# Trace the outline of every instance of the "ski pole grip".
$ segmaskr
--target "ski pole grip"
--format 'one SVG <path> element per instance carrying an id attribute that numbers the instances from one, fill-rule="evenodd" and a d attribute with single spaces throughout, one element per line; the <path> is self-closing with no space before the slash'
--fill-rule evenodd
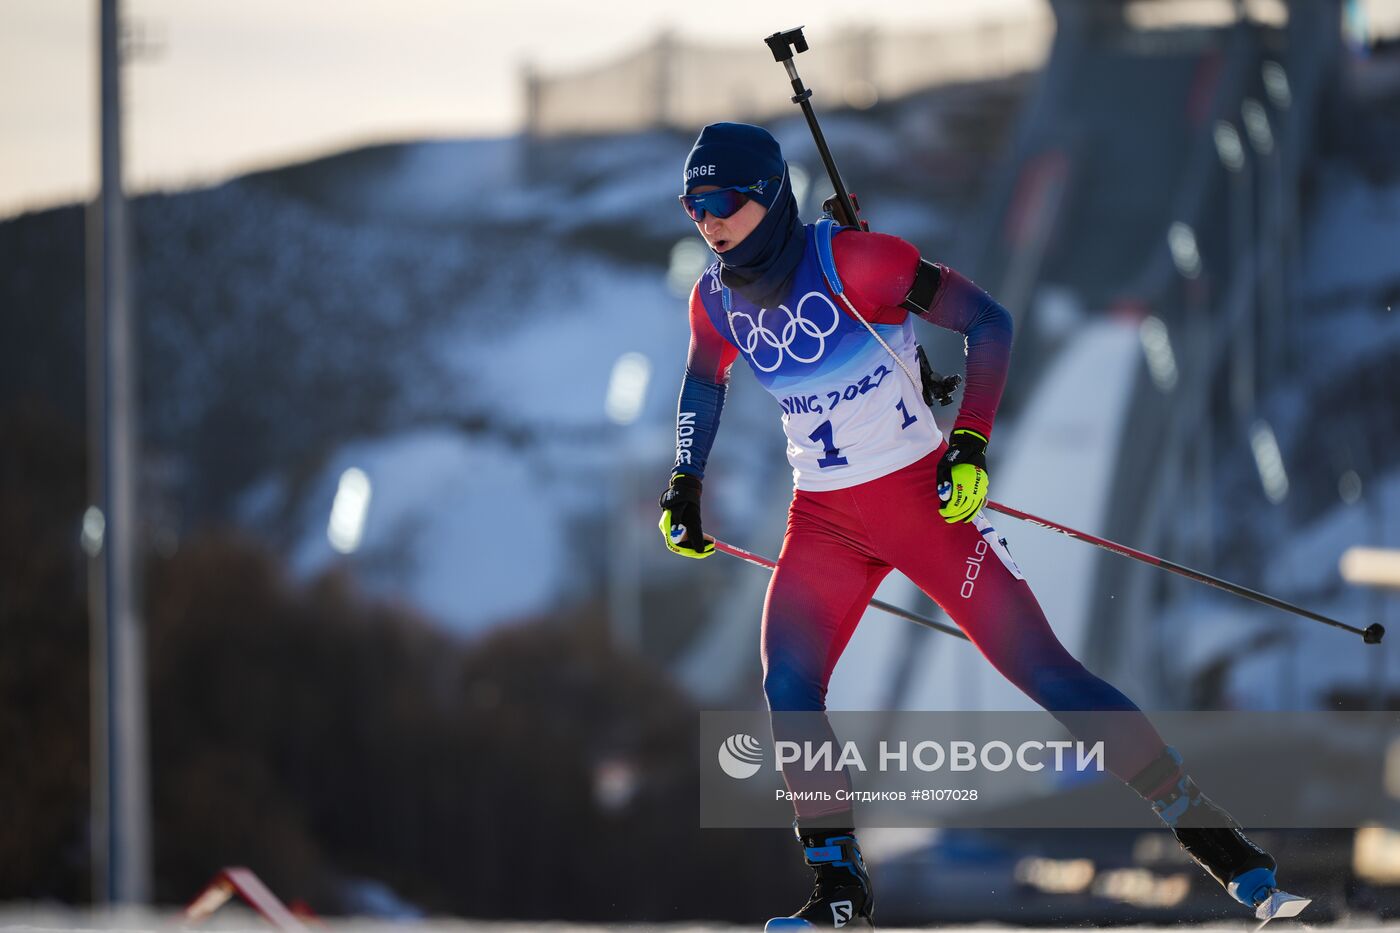
<path id="1" fill-rule="evenodd" d="M 808 45 L 802 31 L 804 27 L 800 26 L 788 30 L 775 33 L 765 38 L 765 42 L 770 49 L 776 62 L 783 63 L 791 60 L 795 53 L 801 53 L 808 50 Z"/>

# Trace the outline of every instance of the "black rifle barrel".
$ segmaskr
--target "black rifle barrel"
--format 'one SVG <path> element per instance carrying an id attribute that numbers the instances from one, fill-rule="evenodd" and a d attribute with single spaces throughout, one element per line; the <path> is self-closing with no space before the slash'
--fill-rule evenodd
<path id="1" fill-rule="evenodd" d="M 799 53 L 808 49 L 801 27 L 769 35 L 765 40 L 777 61 L 784 65 L 790 80 L 794 93 L 792 101 L 800 106 L 835 191 L 836 203 L 833 213 L 837 222 L 844 226 L 859 227 L 858 213 L 840 175 L 825 139 L 810 101 L 813 92 L 804 86 L 793 61 L 794 50 Z"/>

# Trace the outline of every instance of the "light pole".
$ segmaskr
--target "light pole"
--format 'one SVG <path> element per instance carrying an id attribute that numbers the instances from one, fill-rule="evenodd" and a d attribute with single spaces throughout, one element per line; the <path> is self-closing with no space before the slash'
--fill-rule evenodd
<path id="1" fill-rule="evenodd" d="M 1256 266 L 1262 302 L 1258 330 L 1261 349 L 1261 370 L 1275 378 L 1282 372 L 1285 362 L 1285 318 L 1282 309 L 1287 298 L 1281 282 L 1282 268 L 1279 193 L 1281 171 L 1279 146 L 1266 109 L 1261 102 L 1253 98 L 1246 98 L 1241 105 L 1242 122 L 1259 166 L 1258 188 L 1258 227 L 1255 238 L 1260 263 Z"/>
<path id="2" fill-rule="evenodd" d="M 118 0 L 99 0 L 100 150 L 101 188 L 88 213 L 88 407 L 90 507 L 84 521 L 83 543 L 89 556 L 89 597 L 92 663 L 91 704 L 92 759 L 91 776 L 91 839 L 93 896 L 97 903 L 145 903 L 152 895 L 143 626 L 140 617 L 137 478 L 139 452 L 137 354 L 130 296 L 127 206 L 122 185 L 121 110 Z"/>
<path id="3" fill-rule="evenodd" d="M 610 523 L 608 564 L 609 570 L 608 591 L 609 623 L 615 646 L 640 650 L 642 633 L 641 588 L 639 562 L 640 551 L 636 512 L 636 476 L 632 426 L 642 412 L 651 373 L 651 361 L 642 353 L 628 352 L 618 357 L 611 371 L 604 408 L 609 421 L 616 426 L 613 477 L 614 503 Z"/>
<path id="4" fill-rule="evenodd" d="M 1199 368 L 1210 358 L 1210 344 L 1207 279 L 1203 277 L 1204 265 L 1195 231 L 1191 225 L 1182 221 L 1172 222 L 1167 232 L 1167 243 L 1185 293 L 1186 309 L 1183 341 L 1193 365 Z M 1182 455 L 1185 467 L 1194 477 L 1194 501 L 1189 519 L 1194 527 L 1193 543 L 1190 552 L 1196 561 L 1207 565 L 1213 562 L 1214 512 L 1211 501 L 1211 485 L 1207 480 L 1213 464 L 1213 424 L 1208 421 Z M 1195 374 L 1195 379 L 1209 379 L 1208 372 Z"/>

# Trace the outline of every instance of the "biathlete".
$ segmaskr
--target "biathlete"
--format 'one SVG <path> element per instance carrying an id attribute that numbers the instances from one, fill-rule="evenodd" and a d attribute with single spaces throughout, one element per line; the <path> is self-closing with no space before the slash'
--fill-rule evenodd
<path id="1" fill-rule="evenodd" d="M 770 711 L 823 711 L 831 673 L 882 578 L 896 568 L 941 606 L 997 670 L 1085 741 L 1104 741 L 1106 767 L 1151 803 L 1189 854 L 1243 904 L 1255 907 L 1276 891 L 1275 860 L 1248 840 L 1233 821 L 1201 794 L 1176 755 L 1131 700 L 1076 661 L 1060 643 L 1010 555 L 980 513 L 989 491 L 985 457 L 1007 373 L 1012 336 L 1011 317 L 997 302 L 953 269 L 923 259 L 913 245 L 893 236 L 801 222 L 780 146 L 766 130 L 746 124 L 718 123 L 704 127 L 685 164 L 682 206 L 718 260 L 701 274 L 689 300 L 690 345 L 677 413 L 677 452 L 669 486 L 660 500 L 662 536 L 671 552 L 700 559 L 715 552 L 701 521 L 702 478 L 721 415 L 731 366 L 742 354 L 761 384 L 779 401 L 795 487 L 782 549 L 764 603 L 761 634 L 763 688 Z M 874 899 L 848 803 L 797 801 L 795 828 L 816 881 L 810 899 L 791 916 L 770 920 L 767 929 L 872 926 Z M 962 334 L 966 343 L 964 396 L 953 429 L 944 439 L 913 375 L 920 372 L 912 315 Z M 974 586 L 965 586 L 966 558 L 983 561 Z M 1121 711 L 1129 716 L 1075 717 L 1083 711 Z M 789 787 L 810 777 L 785 772 Z"/>

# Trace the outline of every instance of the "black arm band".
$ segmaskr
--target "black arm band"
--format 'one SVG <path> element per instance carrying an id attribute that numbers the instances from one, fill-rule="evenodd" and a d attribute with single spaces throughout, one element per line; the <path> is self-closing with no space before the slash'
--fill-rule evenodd
<path id="1" fill-rule="evenodd" d="M 937 265 L 921 258 L 918 265 L 913 284 L 900 306 L 917 315 L 923 315 L 928 312 L 936 295 L 941 279 L 941 271 Z"/>

